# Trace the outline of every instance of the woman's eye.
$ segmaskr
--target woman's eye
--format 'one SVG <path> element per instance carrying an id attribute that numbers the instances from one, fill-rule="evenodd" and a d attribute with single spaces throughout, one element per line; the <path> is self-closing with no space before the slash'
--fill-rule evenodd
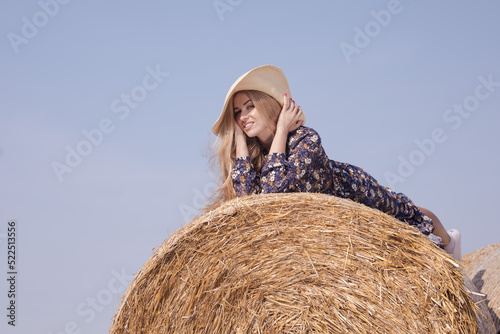
<path id="1" fill-rule="evenodd" d="M 234 114 L 235 119 L 237 117 L 238 117 L 241 112 L 242 111 L 236 111 Z"/>

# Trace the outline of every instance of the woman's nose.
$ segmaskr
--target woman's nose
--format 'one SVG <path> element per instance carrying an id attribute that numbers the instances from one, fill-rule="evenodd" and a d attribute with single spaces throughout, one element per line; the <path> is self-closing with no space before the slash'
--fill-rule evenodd
<path id="1" fill-rule="evenodd" d="M 245 111 L 240 114 L 240 118 L 243 122 L 244 121 L 248 119 L 248 112 Z"/>

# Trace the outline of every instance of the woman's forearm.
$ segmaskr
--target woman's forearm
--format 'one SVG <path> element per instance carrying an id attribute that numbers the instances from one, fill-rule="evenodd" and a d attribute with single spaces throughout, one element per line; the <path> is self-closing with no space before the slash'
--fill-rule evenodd
<path id="1" fill-rule="evenodd" d="M 237 136 L 235 137 L 236 151 L 236 158 L 245 157 L 249 156 L 249 152 L 248 147 L 246 142 L 246 138 L 243 136 Z"/>
<path id="2" fill-rule="evenodd" d="M 286 153 L 286 145 L 287 141 L 288 133 L 286 129 L 285 130 L 278 128 L 272 142 L 270 149 L 269 154 L 276 153 Z"/>

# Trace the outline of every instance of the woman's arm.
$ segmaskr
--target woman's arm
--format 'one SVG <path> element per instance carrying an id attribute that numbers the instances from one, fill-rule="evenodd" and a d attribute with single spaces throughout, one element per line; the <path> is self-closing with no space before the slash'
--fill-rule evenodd
<path id="1" fill-rule="evenodd" d="M 236 158 L 240 158 L 249 156 L 249 152 L 246 140 L 246 136 L 242 130 L 234 120 L 233 127 L 234 125 L 235 135 L 236 157 Z"/>
<path id="2" fill-rule="evenodd" d="M 283 107 L 280 113 L 276 127 L 276 132 L 273 139 L 269 152 L 269 154 L 278 153 L 285 153 L 286 149 L 287 138 L 289 133 L 295 130 L 304 122 L 300 120 L 302 113 L 300 106 L 297 106 L 295 102 L 285 94 L 283 101 Z"/>
<path id="3" fill-rule="evenodd" d="M 290 192 L 298 191 L 303 192 L 323 192 L 331 185 L 332 177 L 327 166 L 328 162 L 328 158 L 323 149 L 319 135 L 311 128 L 302 127 L 291 133 L 288 142 L 288 153 L 274 153 L 267 156 L 261 172 L 261 182 L 262 192 L 267 193 Z"/>
<path id="4" fill-rule="evenodd" d="M 233 185 L 238 197 L 254 194 L 260 193 L 261 190 L 260 185 L 260 179 L 259 175 L 255 171 L 254 167 L 251 163 L 251 160 L 249 156 L 236 158 L 235 164 L 232 170 L 231 177 L 232 177 Z"/>
<path id="5" fill-rule="evenodd" d="M 235 164 L 232 170 L 231 176 L 233 181 L 233 185 L 238 197 L 259 193 L 260 191 L 259 182 L 259 178 L 255 171 L 250 159 L 248 147 L 246 140 L 246 136 L 244 133 L 235 121 L 233 125 L 235 130 L 235 135 L 236 157 Z"/>

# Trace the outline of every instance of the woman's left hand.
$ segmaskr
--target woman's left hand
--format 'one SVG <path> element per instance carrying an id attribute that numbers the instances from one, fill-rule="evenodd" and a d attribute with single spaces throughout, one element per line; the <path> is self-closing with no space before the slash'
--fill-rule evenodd
<path id="1" fill-rule="evenodd" d="M 280 113 L 277 124 L 277 131 L 279 130 L 288 133 L 297 129 L 303 122 L 300 118 L 302 115 L 302 111 L 300 107 L 296 105 L 295 101 L 294 101 L 285 94 L 283 103 L 283 107 Z"/>

